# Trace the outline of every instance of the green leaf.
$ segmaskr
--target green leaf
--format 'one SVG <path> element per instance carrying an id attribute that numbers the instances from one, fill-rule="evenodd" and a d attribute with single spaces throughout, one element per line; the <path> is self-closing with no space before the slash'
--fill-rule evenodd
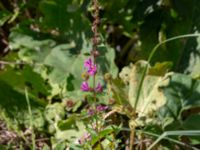
<path id="1" fill-rule="evenodd" d="M 167 101 L 166 100 L 166 104 L 161 108 L 159 112 L 159 116 L 162 118 L 171 118 L 179 124 L 180 124 L 183 116 L 182 116 L 184 111 L 189 109 L 196 108 L 200 107 L 200 81 L 198 80 L 194 80 L 190 77 L 186 75 L 176 73 L 169 77 L 169 81 L 167 85 L 163 87 L 163 91 Z M 175 126 L 178 128 L 179 128 L 179 126 Z M 186 116 L 187 117 L 190 115 Z"/>
<path id="2" fill-rule="evenodd" d="M 124 68 L 120 74 L 121 79 L 126 82 L 128 81 L 129 85 L 128 94 L 128 100 L 133 109 L 137 112 L 139 117 L 140 117 L 144 116 L 149 117 L 160 107 L 165 104 L 165 99 L 164 94 L 160 91 L 159 90 L 159 86 L 163 84 L 164 80 L 163 77 L 159 76 L 156 76 L 147 74 L 144 80 L 141 93 L 139 98 L 137 108 L 134 108 L 137 94 L 139 86 L 139 81 L 140 83 L 142 73 L 147 64 L 147 62 L 142 60 L 137 62 L 133 65 L 130 65 L 129 68 Z M 151 69 L 149 66 L 149 70 Z"/>
<path id="3" fill-rule="evenodd" d="M 40 4 L 40 9 L 44 15 L 44 22 L 47 26 L 55 28 L 57 27 L 61 30 L 65 30 L 70 24 L 70 19 L 68 18 L 67 5 L 68 5 L 70 1 L 64 0 L 57 0 L 59 1 L 51 0 L 42 0 Z M 58 13 L 55 13 L 56 12 Z"/>
<path id="4" fill-rule="evenodd" d="M 186 51 L 184 55 L 184 58 L 189 60 L 185 61 L 185 59 L 183 63 L 181 70 L 182 69 L 183 72 L 188 74 L 189 73 L 193 78 L 197 78 L 200 77 L 200 71 L 199 67 L 200 63 L 200 58 L 199 54 L 200 50 L 200 37 L 196 38 L 198 39 L 193 39 L 189 40 L 186 48 L 188 47 L 188 50 L 190 50 L 190 51 Z M 188 56 L 185 56 L 186 55 Z"/>
<path id="5" fill-rule="evenodd" d="M 15 127 L 19 125 L 20 124 L 25 124 L 25 126 L 29 126 L 30 120 L 30 118 L 27 109 L 27 103 L 25 98 L 24 91 L 25 87 L 28 87 L 30 92 L 29 94 L 30 96 L 31 110 L 32 108 L 34 122 L 34 126 L 41 129 L 44 125 L 44 118 L 42 112 L 43 109 L 46 103 L 45 101 L 41 100 L 39 100 L 38 96 L 42 96 L 45 98 L 48 94 L 47 87 L 46 87 L 44 82 L 40 76 L 32 71 L 30 67 L 24 65 L 24 69 L 20 70 L 15 70 L 12 68 L 8 67 L 3 71 L 0 72 L 0 86 L 1 90 L 0 95 L 1 102 L 0 100 L 1 115 L 4 119 L 9 120 L 10 120 L 10 123 L 11 127 Z"/>
<path id="6" fill-rule="evenodd" d="M 40 3 L 40 7 L 39 7 L 41 11 L 44 16 L 42 18 L 42 26 L 52 29 L 52 28 L 61 31 L 62 35 L 64 31 L 65 32 L 65 34 L 72 36 L 69 38 L 75 39 L 79 39 L 80 41 L 81 34 L 79 34 L 83 31 L 90 32 L 92 32 L 88 30 L 89 28 L 89 23 L 87 19 L 83 16 L 85 15 L 81 15 L 82 11 L 80 8 L 81 7 L 80 2 L 75 1 L 61 0 L 42 0 Z M 80 22 L 81 20 L 81 24 Z"/>
<path id="7" fill-rule="evenodd" d="M 45 144 L 42 149 L 43 150 L 50 150 L 49 146 L 46 144 Z"/>
<path id="8" fill-rule="evenodd" d="M 199 127 L 200 121 L 200 114 L 195 114 L 190 116 L 184 121 L 183 125 L 185 129 L 187 129 L 200 130 L 200 125 Z"/>
<path id="9" fill-rule="evenodd" d="M 62 120 L 58 122 L 58 128 L 63 131 L 64 130 L 72 129 L 75 128 L 76 124 L 75 126 L 76 118 L 76 116 L 71 116 L 66 120 Z"/>
<path id="10" fill-rule="evenodd" d="M 125 30 L 128 33 L 132 32 L 133 25 L 131 21 L 129 20 L 131 20 L 133 11 L 137 2 L 137 0 L 135 1 L 122 0 L 110 1 L 100 0 L 100 3 L 102 8 L 104 12 L 103 18 L 113 24 L 117 23 L 121 25 Z"/>
<path id="11" fill-rule="evenodd" d="M 97 135 L 93 137 L 92 138 L 92 142 L 91 140 L 92 145 L 96 144 L 98 141 L 99 140 L 100 140 L 105 137 L 112 133 L 113 131 L 114 133 L 114 129 L 111 127 L 109 127 L 99 132 L 98 135 Z"/>
<path id="12" fill-rule="evenodd" d="M 55 45 L 56 44 L 55 41 L 54 41 L 50 39 L 39 39 L 35 38 L 38 36 L 37 34 L 22 27 L 20 28 L 14 28 L 9 36 L 9 46 L 11 50 L 20 50 L 18 54 L 20 59 L 27 62 L 27 61 L 30 62 L 34 61 L 35 62 L 40 63 L 44 62 L 45 59 L 48 55 L 51 50 Z"/>
<path id="13" fill-rule="evenodd" d="M 3 26 L 12 16 L 12 15 L 9 11 L 5 10 L 1 10 L 3 11 L 0 11 L 0 26 Z"/>
<path id="14" fill-rule="evenodd" d="M 48 122 L 51 123 L 56 122 L 56 123 L 64 118 L 65 114 L 65 112 L 63 104 L 59 103 L 53 103 L 55 104 L 50 104 L 46 106 L 45 111 L 45 116 Z"/>
<path id="15" fill-rule="evenodd" d="M 54 148 L 56 150 L 65 150 L 66 146 L 67 145 L 63 142 L 59 142 L 61 143 L 57 143 Z"/>
<path id="16" fill-rule="evenodd" d="M 119 79 L 112 79 L 111 84 L 109 85 L 111 89 L 108 89 L 108 92 L 109 94 L 111 90 L 112 91 L 112 95 L 110 94 L 116 102 L 118 104 L 123 105 L 127 105 L 128 103 L 128 86 L 127 86 Z"/>
<path id="17" fill-rule="evenodd" d="M 55 41 L 49 39 L 43 40 L 38 39 L 33 33 L 19 28 L 14 30 L 10 36 L 10 45 L 11 49 L 15 50 L 16 49 L 20 49 L 19 53 L 19 58 L 23 60 L 23 61 L 27 61 L 31 63 L 35 62 L 34 71 L 40 73 L 44 79 L 48 80 L 48 83 L 52 86 L 51 96 L 60 95 L 65 95 L 66 91 L 76 91 L 80 89 L 80 85 L 83 80 L 81 76 L 84 70 L 83 65 L 85 59 L 88 58 L 88 54 L 92 48 L 92 43 L 88 41 L 83 33 L 80 38 L 83 40 L 82 43 L 74 43 L 77 41 L 73 41 L 66 44 L 61 44 L 55 45 Z M 99 67 L 98 65 L 99 70 L 98 71 L 97 80 L 102 80 L 100 76 L 108 72 L 112 74 L 113 78 L 117 76 L 118 70 L 114 62 L 115 54 L 114 50 L 107 45 L 102 45 L 99 46 L 100 55 L 97 60 Z"/>
<path id="18" fill-rule="evenodd" d="M 66 94 L 62 96 L 64 97 L 63 102 L 66 106 L 66 110 L 67 109 L 68 111 L 72 110 L 74 112 L 78 111 L 77 110 L 81 105 L 83 100 L 85 99 L 86 95 L 85 93 L 80 90 L 74 90 L 76 91 L 66 92 Z M 69 106 L 69 108 L 67 108 L 68 107 L 67 104 L 68 101 L 72 101 L 73 102 L 73 106 Z"/>
<path id="19" fill-rule="evenodd" d="M 53 69 L 49 76 L 49 80 L 50 79 L 52 83 L 57 83 L 62 85 L 62 84 L 66 82 L 67 76 L 73 76 L 74 79 L 77 79 L 72 81 L 74 83 L 74 82 L 79 83 L 79 84 L 74 84 L 74 88 L 79 89 L 79 86 L 80 84 L 82 80 L 81 78 L 82 70 L 83 63 L 84 61 L 87 57 L 83 55 L 74 55 L 70 53 L 68 44 L 63 44 L 65 45 L 61 45 L 57 46 L 54 48 L 52 50 L 49 54 L 44 61 L 44 64 L 49 66 L 53 67 Z"/>
<path id="20" fill-rule="evenodd" d="M 172 67 L 173 66 L 172 62 L 166 62 L 168 61 L 164 62 L 160 62 L 162 63 L 158 62 L 154 65 L 154 66 L 149 69 L 149 73 L 147 74 L 153 75 L 162 76 L 166 74 L 168 71 L 169 73 L 169 71 Z"/>
<path id="21" fill-rule="evenodd" d="M 115 77 L 116 79 L 118 72 L 118 68 L 116 66 L 114 61 L 115 57 L 115 52 L 113 48 L 112 49 L 109 45 L 105 45 L 103 44 L 98 47 L 98 52 L 99 50 L 100 55 L 101 56 L 97 57 L 97 63 L 99 66 L 99 71 L 102 75 L 106 73 L 110 73 L 114 79 Z"/>
<path id="22" fill-rule="evenodd" d="M 6 146 L 1 144 L 0 145 L 0 149 L 3 150 L 7 150 Z"/>
<path id="23" fill-rule="evenodd" d="M 84 126 L 83 122 L 76 120 L 76 128 L 72 128 L 67 130 L 61 130 L 57 128 L 55 135 L 54 133 L 56 141 L 65 140 L 66 140 L 70 143 L 74 143 L 74 142 L 78 141 L 79 138 L 85 133 L 86 133 L 85 124 Z"/>
<path id="24" fill-rule="evenodd" d="M 5 82 L 11 86 L 16 90 L 22 93 L 23 93 L 26 86 L 29 87 L 31 96 L 38 100 L 38 96 L 39 98 L 40 96 L 44 98 L 48 96 L 49 92 L 47 91 L 50 89 L 47 83 L 46 85 L 43 79 L 42 79 L 40 75 L 34 72 L 31 67 L 26 65 L 26 66 L 23 67 L 23 69 L 17 69 L 10 67 L 5 68 L 5 70 L 0 72 L 0 80 L 4 81 Z"/>

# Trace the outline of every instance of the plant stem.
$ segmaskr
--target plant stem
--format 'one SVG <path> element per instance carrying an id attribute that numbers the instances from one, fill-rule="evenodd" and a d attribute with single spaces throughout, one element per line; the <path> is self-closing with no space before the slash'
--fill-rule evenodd
<path id="1" fill-rule="evenodd" d="M 36 147 L 35 142 L 35 135 L 33 127 L 33 119 L 31 107 L 29 98 L 27 88 L 25 88 L 25 95 L 27 103 L 29 115 L 30 117 L 30 125 L 32 133 L 31 137 L 32 139 L 32 150 L 35 150 Z"/>
<path id="2" fill-rule="evenodd" d="M 93 36 L 92 40 L 93 46 L 93 50 L 92 48 L 91 55 L 93 56 L 93 60 L 95 66 L 96 64 L 96 55 L 97 51 L 98 39 L 97 41 L 98 35 L 98 30 L 97 30 L 99 22 L 99 16 L 98 18 L 99 10 L 98 1 L 96 0 L 91 1 L 93 2 L 94 11 L 93 14 L 94 20 L 92 26 Z M 93 77 L 93 90 L 96 86 L 96 73 Z M 94 89 L 93 94 L 94 98 L 94 102 L 96 105 L 96 93 Z"/>
<path id="3" fill-rule="evenodd" d="M 135 128 L 131 129 L 130 138 L 130 145 L 129 150 L 133 150 L 134 141 L 135 135 L 135 129 L 133 129 Z"/>
<path id="4" fill-rule="evenodd" d="M 197 148 L 187 144 L 179 141 L 175 139 L 168 137 L 166 136 L 175 136 L 179 135 L 192 136 L 197 136 L 197 138 L 200 134 L 200 130 L 195 130 L 197 131 L 192 130 L 180 131 L 182 130 L 178 131 L 179 130 L 175 131 L 167 131 L 160 135 L 154 134 L 155 133 L 146 132 L 146 131 L 142 133 L 153 136 L 158 137 L 157 140 L 152 143 L 147 149 L 148 150 L 150 150 L 156 145 L 163 139 L 165 139 L 173 142 L 177 144 L 181 145 L 185 147 L 187 147 L 194 150 L 198 150 Z"/>
<path id="5" fill-rule="evenodd" d="M 97 57 L 99 53 L 98 52 L 97 47 L 100 41 L 99 42 L 98 26 L 100 21 L 99 20 L 99 9 L 98 0 L 92 0 L 93 10 L 94 8 L 93 13 L 93 15 L 92 13 L 94 20 L 92 25 L 93 39 L 92 37 L 93 48 L 91 54 L 93 57 L 93 59 L 94 65 L 98 66 L 96 64 L 96 57 Z M 95 88 L 96 86 L 96 73 L 93 77 L 93 92 L 94 104 L 95 116 L 95 120 L 96 128 L 95 128 L 97 135 L 98 136 L 100 128 L 99 126 L 98 119 L 98 113 L 96 109 L 96 105 L 97 101 Z M 98 142 L 101 150 L 103 150 L 103 145 L 102 147 L 101 142 L 99 138 Z"/>
<path id="6" fill-rule="evenodd" d="M 92 30 L 94 34 L 93 33 L 93 38 L 92 42 L 93 44 L 93 48 L 91 53 L 93 57 L 93 61 L 95 66 L 96 64 L 96 58 L 95 54 L 97 50 L 97 44 L 98 44 L 96 39 L 97 37 L 98 32 L 97 29 L 98 12 L 99 14 L 97 0 L 94 0 L 92 1 L 93 5 L 94 9 L 95 9 L 93 13 L 94 13 L 93 15 L 94 19 L 92 27 Z M 96 102 L 97 102 L 95 89 L 96 85 L 96 74 L 94 74 L 93 79 L 93 90 L 94 88 L 93 92 L 94 106 L 95 115 L 97 116 L 96 106 Z M 96 117 L 96 128 L 98 134 L 98 122 Z"/>

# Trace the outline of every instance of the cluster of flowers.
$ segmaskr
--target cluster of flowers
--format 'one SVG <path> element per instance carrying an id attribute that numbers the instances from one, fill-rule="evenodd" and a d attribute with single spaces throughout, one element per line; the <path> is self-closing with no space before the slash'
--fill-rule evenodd
<path id="1" fill-rule="evenodd" d="M 84 68 L 87 69 L 87 73 L 89 76 L 93 76 L 95 75 L 97 71 L 97 67 L 95 63 L 93 62 L 91 58 L 87 58 L 89 59 L 85 60 L 84 64 Z M 80 87 L 82 91 L 88 92 L 89 91 L 94 91 L 98 93 L 102 92 L 103 90 L 103 88 L 101 84 L 99 82 L 95 88 L 91 88 L 88 83 L 87 81 L 88 79 L 87 77 L 86 81 L 82 82 L 81 87 Z"/>

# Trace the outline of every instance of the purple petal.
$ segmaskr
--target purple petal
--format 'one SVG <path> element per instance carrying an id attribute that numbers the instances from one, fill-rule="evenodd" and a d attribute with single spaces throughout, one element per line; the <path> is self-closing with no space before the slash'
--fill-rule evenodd
<path id="1" fill-rule="evenodd" d="M 97 68 L 96 63 L 95 65 L 91 58 L 88 58 L 84 63 L 84 67 L 86 68 L 89 75 L 95 75 L 97 71 Z"/>
<path id="2" fill-rule="evenodd" d="M 96 65 L 92 65 L 92 67 L 91 65 L 89 69 L 88 67 L 88 74 L 91 75 L 95 75 L 97 71 L 97 69 Z"/>
<path id="3" fill-rule="evenodd" d="M 95 89 L 95 91 L 100 93 L 101 92 L 103 91 L 103 88 L 101 84 L 99 82 L 97 86 Z"/>
<path id="4" fill-rule="evenodd" d="M 85 80 L 83 83 L 82 81 L 81 87 L 80 87 L 82 91 L 90 91 L 90 89 L 88 84 Z"/>
<path id="5" fill-rule="evenodd" d="M 90 108 L 88 111 L 88 115 L 91 116 L 93 116 L 95 111 L 94 110 Z"/>
<path id="6" fill-rule="evenodd" d="M 87 58 L 89 59 L 85 60 L 84 65 L 85 68 L 89 69 L 92 65 L 93 63 L 91 58 Z"/>
<path id="7" fill-rule="evenodd" d="M 99 105 L 96 107 L 97 111 L 104 111 L 109 108 L 108 107 L 108 106 Z"/>

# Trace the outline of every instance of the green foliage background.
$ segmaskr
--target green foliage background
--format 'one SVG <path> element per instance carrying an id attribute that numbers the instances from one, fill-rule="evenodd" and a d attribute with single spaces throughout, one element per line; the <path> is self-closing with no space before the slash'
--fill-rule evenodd
<path id="1" fill-rule="evenodd" d="M 59 140 L 63 141 L 71 139 L 74 132 L 78 136 L 82 134 L 74 130 L 74 123 L 77 129 L 82 129 L 83 125 L 80 118 L 74 117 L 66 108 L 66 101 L 71 100 L 76 104 L 73 108 L 73 113 L 79 113 L 79 109 L 83 104 L 85 96 L 80 90 L 80 85 L 83 79 L 81 75 L 84 70 L 83 65 L 84 60 L 89 57 L 92 46 L 91 39 L 92 35 L 91 28 L 92 21 L 91 10 L 92 10 L 91 1 L 87 0 L 20 0 L 16 2 L 12 1 L 2 0 L 0 3 L 0 34 L 1 40 L 0 47 L 0 110 L 1 108 L 0 116 L 5 119 L 11 128 L 20 128 L 21 123 L 29 127 L 29 117 L 24 92 L 25 87 L 27 87 L 31 101 L 31 105 L 36 129 L 42 131 L 47 130 L 57 140 L 52 140 L 55 148 Z M 99 0 L 101 6 L 100 11 L 101 23 L 98 30 L 101 34 L 101 43 L 98 48 L 100 55 L 97 61 L 99 66 L 98 80 L 105 84 L 103 77 L 105 73 L 110 73 L 115 80 L 112 81 L 115 91 L 110 95 L 99 95 L 100 103 L 108 104 L 108 99 L 115 98 L 119 106 L 127 105 L 128 90 L 136 88 L 122 84 L 117 75 L 123 68 L 131 63 L 135 63 L 141 60 L 147 60 L 152 49 L 156 44 L 174 36 L 193 33 L 199 33 L 200 27 L 200 1 L 195 0 L 111 0 Z M 200 37 L 198 38 L 187 38 L 163 44 L 156 52 L 150 65 L 153 66 L 150 75 L 162 77 L 168 71 L 177 72 L 171 76 L 166 86 L 162 87 L 163 93 L 166 99 L 166 104 L 159 111 L 160 124 L 159 131 L 187 129 L 199 129 L 199 123 L 200 90 L 199 86 L 200 68 Z M 131 79 L 127 79 L 127 82 L 131 82 Z M 189 112 L 195 108 L 195 112 Z M 64 125 L 65 130 L 61 131 Z M 44 129 L 47 125 L 49 129 Z"/>

